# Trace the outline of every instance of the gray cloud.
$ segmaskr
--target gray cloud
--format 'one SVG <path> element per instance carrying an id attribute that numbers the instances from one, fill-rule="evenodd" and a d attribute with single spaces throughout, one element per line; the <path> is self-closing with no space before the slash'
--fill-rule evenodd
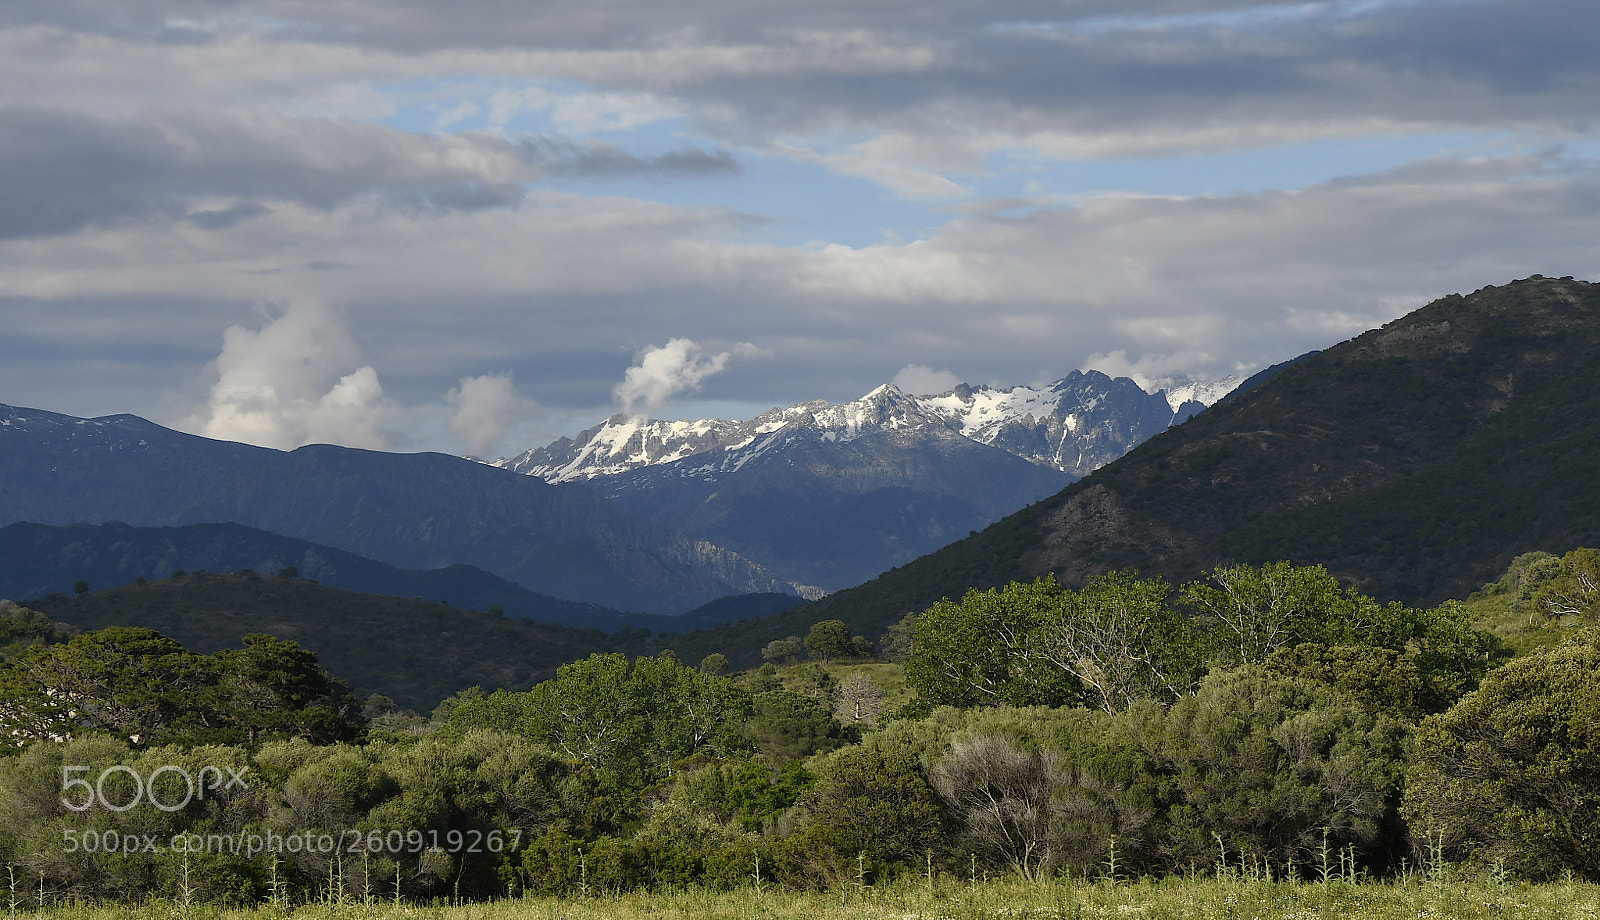
<path id="1" fill-rule="evenodd" d="M 0 399 L 87 413 L 118 411 L 254 425 L 282 444 L 354 424 L 334 409 L 361 408 L 367 444 L 485 448 L 543 411 L 590 423 L 611 410 L 613 388 L 645 348 L 684 338 L 713 356 L 752 342 L 772 355 L 697 379 L 703 400 L 774 404 L 854 397 L 898 374 L 930 381 L 1027 383 L 1094 362 L 1147 373 L 1230 373 L 1324 346 L 1442 295 L 1530 274 L 1600 276 L 1600 171 L 1592 160 L 1600 64 L 1590 45 L 1600 13 L 1588 0 L 1412 0 L 1281 4 L 1252 0 L 932 0 L 535 4 L 392 1 L 15 0 L 0 11 Z M 1321 139 L 1443 138 L 1400 166 L 1256 194 L 1156 197 L 1042 188 L 1005 201 L 970 200 L 997 153 L 1055 166 L 1080 160 L 1240 151 Z M 789 161 L 869 180 L 903 198 L 965 201 L 882 245 L 776 244 L 761 194 L 807 196 L 809 187 L 780 188 Z M 296 347 L 321 335 L 284 336 L 272 364 L 250 364 L 241 345 L 207 375 L 228 329 L 260 330 L 306 301 L 333 306 L 348 353 L 285 403 L 256 403 L 241 378 L 290 374 Z M 591 196 L 578 180 L 655 182 L 660 201 Z M 1520 141 L 1520 154 L 1450 153 L 1455 132 Z M 667 181 L 726 180 L 719 196 L 678 205 Z M 526 122 L 494 115 L 490 97 L 504 90 Z M 429 414 L 447 442 L 407 429 Z"/>
<path id="2" fill-rule="evenodd" d="M 639 177 L 681 177 L 737 174 L 742 170 L 736 158 L 727 150 L 703 150 L 692 147 L 683 147 L 655 156 L 637 156 L 614 145 L 595 140 L 580 142 L 565 138 L 547 137 L 521 139 L 517 144 L 524 157 L 544 174 L 585 178 L 613 179 Z"/>
<path id="3" fill-rule="evenodd" d="M 525 198 L 524 184 L 547 174 L 607 179 L 738 173 L 738 162 L 726 151 L 685 147 L 652 157 L 635 156 L 605 143 L 534 137 L 514 143 L 490 134 L 424 135 L 380 126 L 311 118 L 286 118 L 265 114 L 162 112 L 143 122 L 112 122 L 78 114 L 26 109 L 0 109 L 0 197 L 9 205 L 0 212 L 0 238 L 62 234 L 93 224 L 158 217 L 184 217 L 203 229 L 224 230 L 270 211 L 269 201 L 291 201 L 321 209 L 336 208 L 364 195 L 407 209 L 469 211 L 515 206 Z M 194 204 L 209 198 L 234 199 L 222 204 Z"/>
<path id="4" fill-rule="evenodd" d="M 199 50 L 164 61 L 166 91 L 193 99 L 233 85 L 240 91 L 305 95 L 348 80 L 391 79 L 475 66 L 516 79 L 577 79 L 594 86 L 663 93 L 687 102 L 699 123 L 730 138 L 839 123 L 927 131 L 957 125 L 1018 134 L 1105 135 L 1099 143 L 1156 152 L 1166 143 L 1204 150 L 1273 142 L 1321 130 L 1348 134 L 1364 124 L 1467 126 L 1513 121 L 1559 127 L 1593 123 L 1600 102 L 1593 89 L 1600 66 L 1586 40 L 1600 14 L 1585 0 L 1433 0 L 1429 2 L 1284 4 L 1276 2 L 1014 3 L 1000 6 L 963 0 L 861 4 L 726 3 L 457 4 L 444 16 L 433 3 L 338 2 L 164 3 L 159 7 L 81 1 L 7 4 L 12 24 L 107 36 L 116 43 L 95 53 L 150 64 L 141 47 L 180 32 Z M 20 70 L 9 83 L 47 94 L 69 92 L 75 73 L 67 67 L 59 84 L 33 85 Z M 183 67 L 214 69 L 180 79 Z"/>
<path id="5" fill-rule="evenodd" d="M 240 224 L 209 261 L 196 262 L 182 233 L 133 232 L 98 238 L 126 266 L 78 276 L 55 272 L 54 262 L 0 268 L 0 286 L 13 289 L 38 272 L 62 276 L 81 300 L 58 307 L 53 318 L 90 326 L 119 314 L 109 291 L 147 288 L 192 304 L 205 296 L 237 304 L 262 295 L 286 303 L 301 290 L 346 306 L 345 323 L 363 358 L 383 379 L 383 395 L 407 406 L 440 399 L 468 373 L 514 372 L 520 390 L 552 409 L 603 416 L 635 352 L 675 337 L 693 338 L 711 355 L 749 341 L 773 354 L 754 368 L 737 361 L 704 380 L 700 397 L 776 403 L 857 396 L 913 363 L 938 368 L 974 382 L 1019 383 L 1063 373 L 1100 355 L 1133 366 L 1223 374 L 1326 346 L 1440 296 L 1530 274 L 1600 276 L 1595 214 L 1600 213 L 1600 181 L 1547 158 L 1511 167 L 1493 162 L 1466 176 L 1449 163 L 1294 191 L 1194 199 L 1110 198 L 1016 215 L 975 209 L 922 242 L 855 249 L 792 250 L 747 245 L 713 214 L 623 201 L 540 199 L 537 207 L 492 212 L 396 213 L 376 219 L 357 207 L 326 214 L 288 206 Z M 349 267 L 337 272 L 283 271 L 268 288 L 233 273 L 275 239 L 272 258 L 292 266 L 323 258 Z M 7 354 L 0 376 L 45 373 L 24 355 Z M 117 354 L 130 346 L 107 337 L 82 354 Z M 214 349 L 219 333 L 214 324 L 194 334 Z M 78 258 L 65 249 L 52 257 L 68 267 Z M 186 336 L 180 322 L 164 334 Z M 70 361 L 50 373 L 73 373 Z"/>
<path id="6" fill-rule="evenodd" d="M 512 205 L 522 199 L 522 167 L 508 146 L 498 139 L 448 139 L 409 134 L 377 126 L 264 116 L 171 114 L 141 123 L 115 123 L 77 114 L 15 109 L 0 111 L 0 194 L 8 205 L 0 214 L 0 238 L 66 233 L 91 224 L 186 214 L 207 229 L 224 229 L 268 210 L 259 202 L 234 201 L 224 206 L 188 208 L 193 201 L 215 196 L 295 201 L 318 208 L 333 208 L 361 195 L 374 194 L 408 206 L 471 209 Z"/>

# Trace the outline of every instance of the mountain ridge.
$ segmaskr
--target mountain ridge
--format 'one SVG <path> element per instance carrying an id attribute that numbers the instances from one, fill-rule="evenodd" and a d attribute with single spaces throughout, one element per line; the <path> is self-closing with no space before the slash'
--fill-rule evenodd
<path id="1" fill-rule="evenodd" d="M 121 522 L 141 526 L 169 526 L 226 521 L 334 547 L 401 568 L 426 569 L 468 563 L 550 596 L 639 612 L 678 613 L 731 594 L 771 591 L 794 593 L 793 586 L 733 552 L 637 519 L 586 489 L 551 484 L 441 453 L 393 454 L 316 444 L 286 452 L 188 435 L 127 414 L 86 420 L 35 409 L 0 406 L 0 525 L 26 521 L 48 524 Z"/>
<path id="2" fill-rule="evenodd" d="M 1044 387 L 1015 386 L 1004 388 L 963 384 L 941 394 L 919 396 L 907 394 L 891 383 L 879 386 L 860 398 L 837 404 L 818 399 L 773 409 L 747 421 L 718 419 L 660 420 L 619 413 L 578 434 L 489 463 L 556 483 L 626 474 L 643 467 L 673 464 L 691 457 L 721 453 L 710 465 L 722 472 L 737 471 L 747 453 L 759 453 L 765 440 L 786 427 L 807 426 L 838 439 L 850 440 L 866 429 L 947 428 L 983 444 L 1002 448 L 1036 464 L 1081 477 L 1155 432 L 1189 417 L 1230 390 L 1239 381 L 1193 383 L 1173 391 L 1182 394 L 1174 400 L 1164 388 L 1149 393 L 1132 380 L 1092 370 L 1074 372 Z M 1064 443 L 1078 433 L 1083 446 L 1071 454 L 1031 449 L 1031 441 Z M 1100 411 L 1106 402 L 1115 403 L 1121 412 Z"/>
<path id="3" fill-rule="evenodd" d="M 556 482 L 580 482 L 640 517 L 738 552 L 793 582 L 830 591 L 851 587 L 965 535 L 1051 493 L 1203 407 L 1203 403 L 1180 400 L 1175 409 L 1165 391 L 1147 392 L 1129 378 L 1076 371 L 1046 387 L 959 387 L 935 396 L 912 396 L 887 383 L 858 399 L 836 404 L 819 399 L 769 411 L 745 422 L 721 420 L 665 421 L 617 415 L 572 438 L 493 462 L 498 466 Z"/>
<path id="4" fill-rule="evenodd" d="M 1285 560 L 1321 565 L 1373 596 L 1422 604 L 1464 595 L 1503 571 L 1512 556 L 1536 547 L 1558 552 L 1600 537 L 1600 498 L 1589 488 L 1600 467 L 1600 284 L 1537 276 L 1466 295 L 1451 294 L 1375 330 L 1280 366 L 1254 387 L 1241 389 L 1183 425 L 1164 431 L 1090 476 L 976 534 L 868 583 L 815 604 L 815 615 L 882 621 L 977 587 L 1050 573 L 1071 585 L 1104 571 L 1127 568 L 1184 581 L 1217 564 Z"/>

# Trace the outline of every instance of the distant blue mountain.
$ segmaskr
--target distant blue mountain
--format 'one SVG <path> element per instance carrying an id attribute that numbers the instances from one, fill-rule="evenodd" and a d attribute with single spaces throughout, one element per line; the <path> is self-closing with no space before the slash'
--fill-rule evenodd
<path id="1" fill-rule="evenodd" d="M 677 614 L 725 596 L 756 592 L 794 593 L 793 587 L 737 554 L 641 520 L 578 485 L 559 486 L 469 460 L 438 454 L 393 454 L 316 444 L 287 452 L 185 435 L 128 414 L 85 420 L 39 410 L 0 406 L 0 525 L 25 522 L 59 525 L 116 521 L 147 528 L 230 522 L 352 553 L 402 569 L 441 569 L 454 565 L 473 565 L 533 592 L 560 599 L 644 613 Z"/>

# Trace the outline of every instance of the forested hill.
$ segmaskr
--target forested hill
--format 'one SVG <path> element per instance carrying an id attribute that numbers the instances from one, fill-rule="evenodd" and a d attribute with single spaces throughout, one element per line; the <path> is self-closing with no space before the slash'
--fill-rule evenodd
<path id="1" fill-rule="evenodd" d="M 86 631 L 117 625 L 155 629 L 190 650 L 207 654 L 239 646 L 246 634 L 261 633 L 295 641 L 317 655 L 322 667 L 348 681 L 359 698 L 376 692 L 425 714 L 446 697 L 469 686 L 523 690 L 553 675 L 559 666 L 599 651 L 631 650 L 617 644 L 626 634 L 610 638 L 598 631 L 543 624 L 417 599 L 361 594 L 324 586 L 299 578 L 249 572 L 226 574 L 182 573 L 168 579 L 91 592 L 72 599 L 59 594 L 27 603 L 50 619 Z"/>
<path id="2" fill-rule="evenodd" d="M 843 618 L 859 632 L 874 630 L 946 596 L 1051 572 L 1070 585 L 1102 571 L 1129 568 L 1183 582 L 1220 563 L 1286 560 L 1326 567 L 1374 596 L 1424 604 L 1464 594 L 1497 576 L 1516 553 L 1535 548 L 1558 552 L 1600 539 L 1600 360 L 1600 284 L 1537 277 L 1440 299 L 1394 322 L 1311 356 L 1153 439 L 1071 487 L 972 536 L 867 583 L 792 612 L 790 628 L 821 619 Z"/>

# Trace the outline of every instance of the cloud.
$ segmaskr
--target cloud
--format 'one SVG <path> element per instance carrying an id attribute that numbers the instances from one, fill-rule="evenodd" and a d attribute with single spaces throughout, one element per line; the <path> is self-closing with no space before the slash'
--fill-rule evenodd
<path id="1" fill-rule="evenodd" d="M 693 147 L 680 147 L 655 156 L 642 156 L 630 153 L 612 144 L 593 140 L 579 142 L 557 137 L 539 137 L 520 140 L 518 145 L 526 159 L 546 175 L 604 179 L 616 179 L 642 177 L 696 177 L 739 174 L 742 170 L 738 160 L 727 150 L 704 150 Z"/>
<path id="2" fill-rule="evenodd" d="M 1491 167 L 1478 174 L 1411 169 L 1361 182 L 1327 183 L 1287 192 L 1180 198 L 1109 196 L 991 213 L 977 208 L 932 228 L 924 240 L 860 247 L 787 248 L 750 242 L 738 217 L 719 210 L 534 190 L 526 207 L 480 211 L 374 211 L 357 203 L 329 211 L 288 203 L 212 236 L 187 223 L 112 227 L 0 246 L 0 312 L 7 326 L 0 350 L 0 402 L 31 394 L 41 408 L 78 411 L 49 397 L 38 380 L 100 376 L 111 363 L 139 362 L 174 379 L 214 356 L 217 338 L 251 303 L 309 299 L 340 304 L 365 356 L 338 367 L 339 375 L 367 363 L 381 370 L 384 395 L 410 406 L 436 402 L 472 368 L 514 370 L 517 388 L 556 412 L 576 412 L 591 424 L 612 409 L 633 356 L 616 352 L 618 329 L 646 344 L 681 338 L 705 346 L 683 357 L 700 363 L 733 350 L 714 380 L 718 396 L 782 406 L 810 398 L 851 399 L 894 376 L 910 359 L 933 369 L 960 367 L 967 381 L 1006 384 L 1056 378 L 1094 356 L 1123 352 L 1124 367 L 1144 374 L 1217 376 L 1286 359 L 1395 318 L 1435 297 L 1537 273 L 1599 278 L 1600 178 L 1546 159 L 1505 180 Z M 634 371 L 633 412 L 670 397 L 672 374 L 651 383 Z M 98 411 L 149 411 L 145 383 L 93 403 Z M 753 369 L 725 342 L 760 341 L 778 356 Z M 456 449 L 457 437 L 440 423 L 441 448 Z M 341 271 L 314 271 L 315 263 L 346 265 Z"/>
<path id="3" fill-rule="evenodd" d="M 504 439 L 513 424 L 531 415 L 538 410 L 537 402 L 516 395 L 512 373 L 462 377 L 458 387 L 452 389 L 445 395 L 445 402 L 454 408 L 447 424 L 449 429 L 463 440 L 468 455 L 485 456 Z"/>
<path id="4" fill-rule="evenodd" d="M 729 351 L 707 356 L 699 344 L 687 338 L 672 338 L 663 346 L 649 346 L 637 354 L 635 365 L 627 370 L 623 381 L 613 389 L 614 397 L 625 413 L 632 415 L 641 404 L 645 412 L 654 412 L 676 395 L 697 391 L 705 379 L 723 371 L 733 353 Z M 741 344 L 739 350 L 746 354 L 759 351 L 754 345 Z"/>
<path id="5" fill-rule="evenodd" d="M 86 226 L 186 215 L 204 228 L 222 230 L 268 209 L 261 201 L 289 201 L 328 210 L 370 195 L 405 208 L 471 210 L 515 205 L 524 195 L 521 183 L 537 175 L 517 149 L 501 139 L 484 135 L 428 136 L 375 125 L 277 116 L 270 113 L 164 113 L 138 123 L 27 109 L 0 109 L 0 199 L 8 203 L 0 213 L 0 239 L 68 233 Z M 232 199 L 222 209 L 208 203 L 218 198 Z"/>
<path id="6" fill-rule="evenodd" d="M 1187 381 L 1189 372 L 1196 368 L 1207 368 L 1209 373 L 1204 379 L 1221 379 L 1228 374 L 1222 372 L 1213 356 L 1201 350 L 1180 351 L 1172 353 L 1147 352 L 1132 360 L 1125 350 L 1119 349 L 1108 354 L 1090 354 L 1079 369 L 1083 371 L 1097 370 L 1110 376 L 1130 378 L 1147 390 L 1154 390 L 1180 380 Z M 1258 365 L 1230 368 L 1232 373 L 1257 370 Z"/>
<path id="7" fill-rule="evenodd" d="M 223 348 L 214 363 L 219 379 L 212 385 L 207 403 L 189 419 L 188 427 L 206 436 L 282 449 L 323 442 L 385 450 L 390 441 L 381 431 L 381 426 L 397 409 L 384 395 L 376 370 L 360 361 L 360 350 L 333 312 L 314 302 L 302 301 L 292 305 L 257 331 L 236 325 L 225 331 Z"/>
<path id="8" fill-rule="evenodd" d="M 285 201 L 325 210 L 365 201 L 408 211 L 474 211 L 514 207 L 526 199 L 526 184 L 551 175 L 610 180 L 646 177 L 737 175 L 741 165 L 729 150 L 682 145 L 655 155 L 638 155 L 600 141 L 536 135 L 512 141 L 485 133 L 427 135 L 377 125 L 317 118 L 292 118 L 270 113 L 164 112 L 135 123 L 62 112 L 0 108 L 0 201 L 0 239 L 65 234 L 85 227 L 155 219 L 187 219 L 207 230 L 226 230 Z"/>
<path id="9" fill-rule="evenodd" d="M 434 448 L 490 438 L 503 391 L 462 384 L 487 366 L 577 428 L 623 402 L 640 411 L 694 389 L 770 405 L 856 396 L 900 372 L 958 367 L 973 381 L 1021 384 L 1099 360 L 1146 376 L 1227 371 L 1283 359 L 1388 320 L 1433 297 L 1527 275 L 1600 275 L 1600 170 L 1593 161 L 1600 115 L 1600 62 L 1591 45 L 1600 10 L 1589 0 L 1169 0 L 1002 4 L 971 0 L 538 4 L 440 6 L 420 0 L 345 0 L 332 4 L 15 0 L 0 12 L 0 399 L 68 410 L 184 413 L 205 402 L 204 424 L 262 427 L 279 444 L 307 437 L 317 414 L 389 405 L 389 422 L 352 436 L 412 446 L 398 426 L 424 427 Z M 246 386 L 208 396 L 224 365 L 189 388 L 231 325 L 262 337 L 280 316 L 247 320 L 256 304 L 338 303 L 332 324 L 360 345 L 289 397 L 284 367 L 267 374 L 277 388 L 256 414 Z M 654 371 L 616 348 L 620 329 L 629 343 L 709 343 Z M 769 344 L 781 358 L 752 368 L 724 341 Z"/>
<path id="10" fill-rule="evenodd" d="M 928 365 L 909 364 L 896 373 L 891 382 L 902 391 L 914 395 L 931 395 L 947 392 L 964 381 L 950 370 L 935 370 Z"/>

